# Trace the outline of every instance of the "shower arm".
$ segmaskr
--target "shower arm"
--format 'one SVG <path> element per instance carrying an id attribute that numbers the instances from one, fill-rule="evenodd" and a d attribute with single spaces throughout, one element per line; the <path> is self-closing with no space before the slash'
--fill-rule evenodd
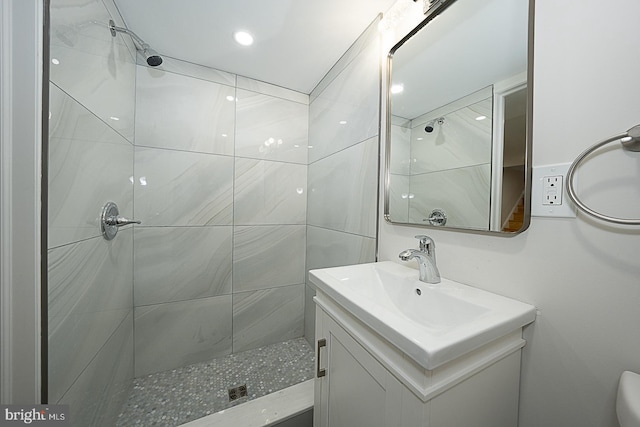
<path id="1" fill-rule="evenodd" d="M 132 31 L 126 28 L 122 27 L 117 27 L 113 20 L 109 20 L 109 28 L 112 36 L 115 37 L 118 31 L 119 32 L 129 35 L 131 37 L 137 51 L 143 54 L 148 65 L 154 67 L 161 65 L 163 61 L 161 56 L 145 42 L 136 34 Z"/>
<path id="2" fill-rule="evenodd" d="M 113 37 L 115 37 L 117 32 L 124 33 L 132 37 L 137 49 L 144 51 L 150 49 L 150 45 L 145 42 L 138 36 L 132 31 L 126 28 L 116 26 L 113 20 L 109 20 L 109 28 Z"/>

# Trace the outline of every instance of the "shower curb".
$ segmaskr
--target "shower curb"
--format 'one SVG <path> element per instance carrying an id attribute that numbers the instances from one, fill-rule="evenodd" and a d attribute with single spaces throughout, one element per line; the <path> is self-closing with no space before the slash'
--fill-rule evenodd
<path id="1" fill-rule="evenodd" d="M 274 426 L 282 422 L 311 410 L 313 406 L 314 380 L 311 379 L 287 388 L 216 413 L 181 425 L 181 427 L 241 427 Z"/>

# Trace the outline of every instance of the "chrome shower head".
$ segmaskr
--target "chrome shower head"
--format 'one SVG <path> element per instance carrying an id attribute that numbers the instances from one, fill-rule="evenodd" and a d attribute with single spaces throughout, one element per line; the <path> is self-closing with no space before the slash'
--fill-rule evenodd
<path id="1" fill-rule="evenodd" d="M 117 27 L 113 20 L 109 20 L 109 28 L 112 36 L 115 37 L 117 32 L 125 33 L 132 37 L 132 39 L 137 50 L 141 52 L 145 59 L 148 65 L 153 67 L 161 65 L 163 61 L 162 57 L 144 41 L 132 31 L 126 28 L 122 27 Z"/>
<path id="2" fill-rule="evenodd" d="M 162 64 L 163 60 L 161 56 L 153 49 L 147 46 L 147 48 L 143 49 L 142 53 L 145 58 L 146 61 L 149 66 L 158 66 Z"/>

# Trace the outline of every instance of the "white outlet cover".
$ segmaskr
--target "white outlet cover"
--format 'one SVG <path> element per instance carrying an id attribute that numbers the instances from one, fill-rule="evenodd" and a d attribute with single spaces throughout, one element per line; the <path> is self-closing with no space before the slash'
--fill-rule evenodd
<path id="1" fill-rule="evenodd" d="M 534 166 L 532 172 L 531 212 L 531 216 L 542 217 L 555 217 L 576 218 L 576 208 L 567 195 L 566 188 L 566 176 L 571 163 Z M 562 174 L 563 180 L 563 184 L 561 198 L 563 204 L 557 205 L 543 205 L 544 177 L 551 176 L 557 176 Z M 574 177 L 574 185 L 576 181 Z"/>

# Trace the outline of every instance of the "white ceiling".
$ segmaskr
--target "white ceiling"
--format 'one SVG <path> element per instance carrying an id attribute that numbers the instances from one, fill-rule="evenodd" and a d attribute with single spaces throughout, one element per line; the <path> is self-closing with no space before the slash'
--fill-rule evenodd
<path id="1" fill-rule="evenodd" d="M 379 13 L 387 11 L 393 4 L 395 0 L 213 0 L 115 0 L 119 10 L 129 29 L 133 31 L 160 54 L 241 75 L 309 94 L 320 80 Z M 255 43 L 249 47 L 240 46 L 233 39 L 232 34 L 241 28 L 254 35 Z"/>

